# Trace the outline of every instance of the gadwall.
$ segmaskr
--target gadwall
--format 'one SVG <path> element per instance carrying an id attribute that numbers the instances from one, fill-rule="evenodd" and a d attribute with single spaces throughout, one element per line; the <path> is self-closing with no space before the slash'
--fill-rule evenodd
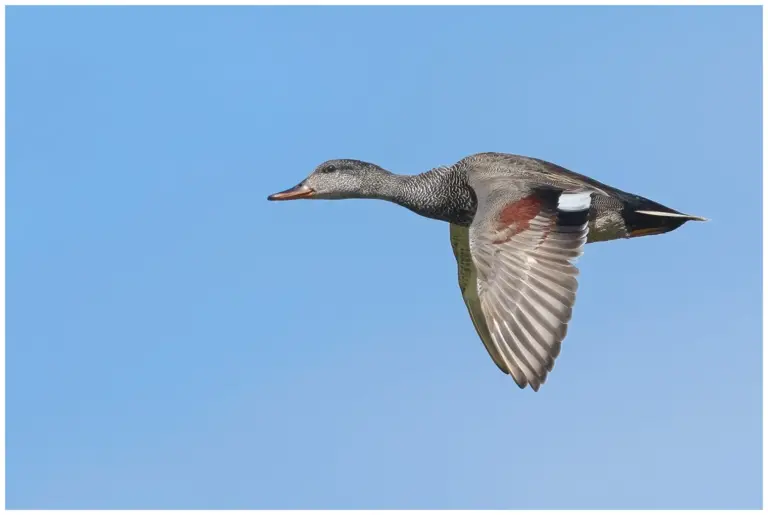
<path id="1" fill-rule="evenodd" d="M 458 267 L 459 285 L 471 319 L 482 342 L 498 368 L 511 376 L 520 388 L 530 385 L 535 392 L 544 383 L 560 351 L 572 313 L 577 287 L 575 260 L 582 254 L 585 243 L 660 234 L 674 230 L 690 220 L 706 221 L 700 217 L 684 214 L 642 197 L 614 188 L 541 159 L 502 153 L 479 153 L 467 157 L 448 167 L 440 167 L 415 176 L 396 175 L 372 163 L 348 159 L 330 160 L 321 164 L 303 181 L 291 189 L 269 196 L 268 200 L 369 198 L 391 201 L 427 218 L 449 222 L 451 243 Z"/>

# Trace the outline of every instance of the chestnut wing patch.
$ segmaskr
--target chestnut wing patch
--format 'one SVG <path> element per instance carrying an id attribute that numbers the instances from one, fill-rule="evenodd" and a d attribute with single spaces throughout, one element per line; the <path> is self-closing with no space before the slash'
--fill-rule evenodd
<path id="1" fill-rule="evenodd" d="M 497 218 L 497 230 L 505 232 L 506 241 L 514 235 L 526 230 L 530 227 L 530 223 L 540 212 L 543 202 L 539 196 L 534 194 L 511 202 L 501 209 Z"/>

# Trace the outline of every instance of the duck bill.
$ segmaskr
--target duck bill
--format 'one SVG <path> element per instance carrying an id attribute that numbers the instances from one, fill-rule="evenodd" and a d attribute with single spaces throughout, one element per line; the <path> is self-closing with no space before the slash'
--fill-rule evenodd
<path id="1" fill-rule="evenodd" d="M 314 190 L 300 183 L 299 185 L 284 191 L 270 195 L 267 200 L 274 201 L 279 201 L 292 200 L 312 197 L 315 193 Z"/>

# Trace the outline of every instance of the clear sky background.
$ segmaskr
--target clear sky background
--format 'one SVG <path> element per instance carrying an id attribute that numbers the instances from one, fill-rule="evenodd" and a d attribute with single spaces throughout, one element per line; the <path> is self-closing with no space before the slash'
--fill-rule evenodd
<path id="1" fill-rule="evenodd" d="M 7 12 L 7 499 L 8 508 L 758 508 L 761 504 L 761 8 L 10 8 Z M 581 261 L 581 286 L 569 335 L 550 379 L 539 393 L 523 391 L 497 370 L 473 330 L 458 289 L 446 225 L 378 201 L 268 203 L 266 195 L 293 185 L 325 159 L 347 157 L 372 161 L 398 173 L 417 173 L 485 150 L 538 156 L 680 210 L 713 219 L 661 236 L 590 245 Z"/>

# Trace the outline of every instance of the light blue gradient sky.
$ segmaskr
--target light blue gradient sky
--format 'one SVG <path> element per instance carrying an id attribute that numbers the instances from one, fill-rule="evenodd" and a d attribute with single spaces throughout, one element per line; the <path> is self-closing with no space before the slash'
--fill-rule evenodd
<path id="1" fill-rule="evenodd" d="M 7 12 L 7 497 L 9 508 L 754 508 L 761 503 L 761 8 L 11 8 Z M 416 173 L 481 150 L 535 155 L 686 212 L 712 218 L 660 237 L 591 245 L 581 261 L 582 285 L 568 338 L 549 381 L 538 394 L 519 389 L 496 369 L 475 334 L 458 291 L 447 226 L 375 201 L 268 203 L 265 195 L 294 184 L 322 160 L 343 156 L 372 161 L 399 173 Z"/>

